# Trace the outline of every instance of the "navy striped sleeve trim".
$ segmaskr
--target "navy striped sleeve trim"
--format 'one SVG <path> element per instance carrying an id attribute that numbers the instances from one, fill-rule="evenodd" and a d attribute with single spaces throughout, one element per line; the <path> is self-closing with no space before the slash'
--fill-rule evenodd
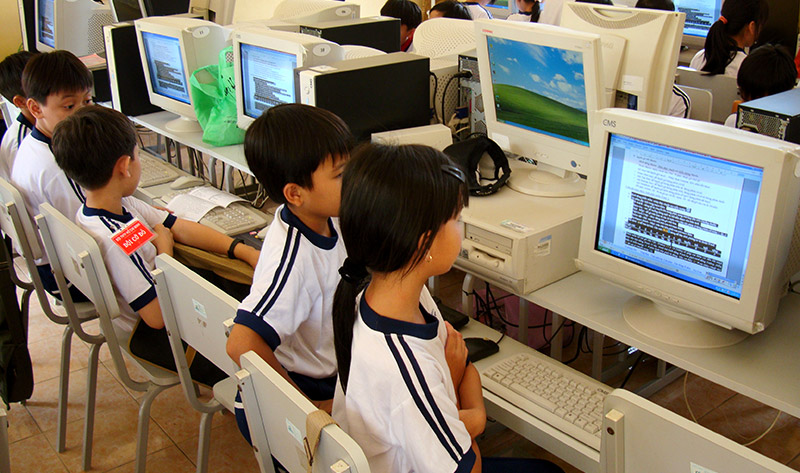
<path id="1" fill-rule="evenodd" d="M 454 473 L 469 473 L 472 469 L 477 459 L 477 456 L 473 448 L 470 446 L 469 450 L 465 453 L 461 460 L 458 464 L 456 469 Z"/>
<path id="2" fill-rule="evenodd" d="M 273 327 L 262 318 L 248 311 L 241 309 L 239 309 L 233 323 L 244 325 L 259 334 L 273 351 L 275 351 L 281 343 L 280 337 Z"/>
<path id="3" fill-rule="evenodd" d="M 177 221 L 177 217 L 175 215 L 171 214 L 168 213 L 168 214 L 163 223 L 164 227 L 169 228 L 171 229 L 176 222 Z"/>
<path id="4" fill-rule="evenodd" d="M 330 250 L 334 248 L 338 240 L 338 234 L 334 226 L 331 218 L 328 218 L 328 226 L 331 233 L 331 237 L 326 237 L 315 232 L 305 224 L 295 215 L 291 211 L 287 206 L 283 206 L 280 215 L 282 220 L 289 226 L 297 228 L 312 244 L 321 249 L 326 250 Z"/>
<path id="5" fill-rule="evenodd" d="M 29 121 L 22 113 L 19 113 L 17 117 L 16 116 L 16 121 L 20 123 L 21 125 L 29 130 L 33 128 L 34 124 Z"/>
<path id="6" fill-rule="evenodd" d="M 129 302 L 129 304 L 133 310 L 137 312 L 147 305 L 157 297 L 157 293 L 155 287 L 151 286 L 146 292 L 138 297 L 134 300 Z"/>
<path id="7" fill-rule="evenodd" d="M 683 118 L 688 118 L 690 110 L 691 105 L 691 101 L 689 97 L 681 88 L 676 85 L 673 85 L 673 93 L 680 98 L 683 102 L 685 107 L 684 114 Z"/>
<path id="8" fill-rule="evenodd" d="M 280 261 L 269 287 L 254 308 L 253 313 L 263 317 L 273 306 L 285 286 L 294 265 L 300 244 L 300 233 L 290 226 L 287 236 Z"/>
<path id="9" fill-rule="evenodd" d="M 441 444 L 443 448 L 455 463 L 460 463 L 460 451 L 455 449 L 448 441 L 441 428 L 426 407 L 411 378 L 411 376 L 391 335 L 386 334 L 385 337 L 387 344 L 396 362 L 402 377 L 412 398 L 420 413 Z"/>

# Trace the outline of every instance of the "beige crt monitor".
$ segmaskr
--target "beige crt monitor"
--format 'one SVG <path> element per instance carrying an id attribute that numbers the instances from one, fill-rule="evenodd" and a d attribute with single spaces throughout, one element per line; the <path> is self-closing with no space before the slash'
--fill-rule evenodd
<path id="1" fill-rule="evenodd" d="M 781 297 L 786 294 L 788 283 L 785 268 L 792 244 L 800 195 L 800 146 L 719 125 L 620 109 L 606 109 L 597 114 L 594 129 L 595 147 L 592 152 L 580 244 L 577 268 L 597 275 L 636 294 L 624 305 L 623 316 L 632 328 L 649 337 L 668 344 L 690 347 L 715 347 L 729 345 L 766 328 L 774 320 Z"/>

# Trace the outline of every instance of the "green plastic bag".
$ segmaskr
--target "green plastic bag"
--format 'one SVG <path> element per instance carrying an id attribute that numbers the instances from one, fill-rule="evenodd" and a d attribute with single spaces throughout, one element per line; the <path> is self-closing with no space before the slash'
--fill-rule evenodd
<path id="1" fill-rule="evenodd" d="M 219 65 L 209 65 L 194 71 L 190 78 L 190 89 L 197 118 L 203 130 L 203 142 L 216 146 L 224 146 L 240 144 L 244 142 L 245 131 L 237 127 L 237 115 L 232 46 L 222 50 L 219 55 Z"/>

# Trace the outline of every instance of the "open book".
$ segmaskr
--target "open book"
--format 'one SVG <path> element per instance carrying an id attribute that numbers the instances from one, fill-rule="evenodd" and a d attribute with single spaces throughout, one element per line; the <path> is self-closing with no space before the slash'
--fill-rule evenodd
<path id="1" fill-rule="evenodd" d="M 235 202 L 247 202 L 241 198 L 224 191 L 219 190 L 211 186 L 199 186 L 190 189 L 184 192 L 179 192 L 170 196 L 165 196 L 166 207 L 172 211 L 178 217 L 195 222 L 197 222 L 201 219 L 211 210 L 217 207 L 221 207 L 226 208 Z"/>

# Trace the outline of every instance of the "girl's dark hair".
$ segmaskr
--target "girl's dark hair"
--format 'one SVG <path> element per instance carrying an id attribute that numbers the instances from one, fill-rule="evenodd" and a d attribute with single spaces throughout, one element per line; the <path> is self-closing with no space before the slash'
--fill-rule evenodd
<path id="1" fill-rule="evenodd" d="M 457 215 L 468 202 L 468 190 L 461 174 L 446 155 L 436 149 L 420 145 L 386 146 L 366 143 L 355 150 L 344 171 L 340 211 L 341 232 L 349 261 L 372 272 L 387 273 L 403 270 L 409 271 L 422 261 L 442 225 Z M 369 280 L 364 269 L 357 279 L 346 277 L 339 282 L 334 298 L 333 313 L 334 342 L 340 382 L 346 390 L 351 358 L 351 348 L 356 309 L 356 296 Z"/>
<path id="2" fill-rule="evenodd" d="M 756 37 L 768 18 L 769 10 L 767 0 L 727 0 L 722 4 L 721 16 L 709 29 L 705 42 L 705 65 L 701 70 L 711 75 L 724 74 L 726 66 L 731 63 L 740 48 L 734 38 L 744 28 L 752 22 L 756 24 Z"/>
<path id="3" fill-rule="evenodd" d="M 539 0 L 521 0 L 526 4 L 531 6 L 530 15 L 530 22 L 538 22 L 541 14 L 541 6 Z"/>
<path id="4" fill-rule="evenodd" d="M 659 10 L 671 11 L 675 11 L 675 6 L 672 0 L 638 0 L 634 8 L 652 9 Z"/>
<path id="5" fill-rule="evenodd" d="M 448 18 L 463 19 L 472 20 L 471 14 L 467 6 L 460 2 L 452 0 L 445 0 L 434 5 L 429 11 L 438 11 L 443 13 L 443 17 Z"/>
<path id="6" fill-rule="evenodd" d="M 267 110 L 253 122 L 246 132 L 244 143 L 244 153 L 249 168 L 272 200 L 279 203 L 286 203 L 283 191 L 285 184 L 294 183 L 308 189 L 312 189 L 312 174 L 327 158 L 335 159 L 347 156 L 354 143 L 354 139 L 348 127 L 341 118 L 329 111 L 313 106 L 292 103 L 277 105 Z"/>
<path id="7" fill-rule="evenodd" d="M 793 89 L 797 80 L 797 70 L 793 58 L 785 47 L 767 44 L 759 47 L 750 53 L 741 64 L 737 77 L 737 83 L 743 100 L 752 100 Z"/>
<path id="8" fill-rule="evenodd" d="M 380 15 L 401 19 L 401 25 L 405 25 L 409 30 L 418 27 L 422 20 L 421 8 L 411 0 L 388 0 L 380 10 Z"/>

